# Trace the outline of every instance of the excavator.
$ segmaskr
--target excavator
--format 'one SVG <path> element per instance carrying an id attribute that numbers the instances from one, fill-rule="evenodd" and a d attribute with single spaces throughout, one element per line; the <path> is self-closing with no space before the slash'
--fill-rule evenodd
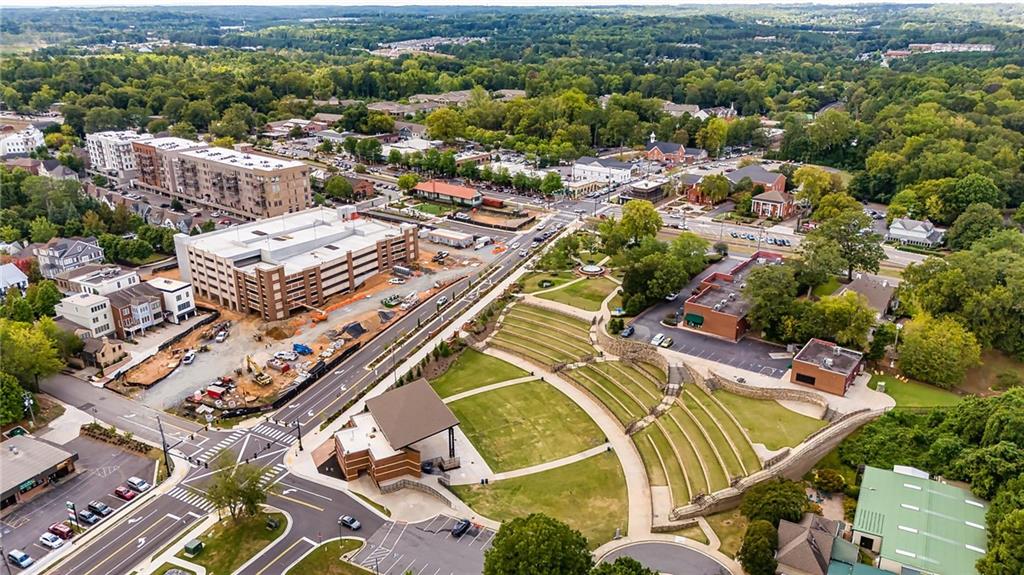
<path id="1" fill-rule="evenodd" d="M 259 364 L 252 359 L 251 355 L 246 355 L 245 357 L 246 371 L 253 374 L 253 380 L 259 385 L 264 386 L 268 385 L 272 382 L 272 378 L 261 370 Z"/>

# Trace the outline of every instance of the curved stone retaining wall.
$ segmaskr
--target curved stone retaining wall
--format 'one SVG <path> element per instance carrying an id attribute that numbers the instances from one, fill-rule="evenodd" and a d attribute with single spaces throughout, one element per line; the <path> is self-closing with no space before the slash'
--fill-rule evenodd
<path id="1" fill-rule="evenodd" d="M 710 393 L 714 389 L 722 389 L 742 396 L 756 399 L 798 401 L 818 406 L 825 412 L 828 408 L 828 401 L 819 395 L 809 391 L 785 388 L 757 387 L 743 384 L 721 376 L 712 372 L 708 382 L 703 377 L 694 377 L 694 382 Z"/>
<path id="2" fill-rule="evenodd" d="M 667 380 L 669 373 L 669 364 L 665 357 L 659 353 L 657 347 L 643 342 L 609 336 L 605 329 L 603 320 L 595 326 L 597 343 L 600 348 L 607 353 L 629 361 L 649 363 L 659 368 L 664 374 Z"/>

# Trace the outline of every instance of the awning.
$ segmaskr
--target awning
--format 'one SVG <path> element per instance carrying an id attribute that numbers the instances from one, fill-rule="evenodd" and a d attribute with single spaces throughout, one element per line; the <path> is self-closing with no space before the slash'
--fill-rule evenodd
<path id="1" fill-rule="evenodd" d="M 699 326 L 703 324 L 704 318 L 700 315 L 692 313 L 687 313 L 684 317 L 685 323 Z"/>

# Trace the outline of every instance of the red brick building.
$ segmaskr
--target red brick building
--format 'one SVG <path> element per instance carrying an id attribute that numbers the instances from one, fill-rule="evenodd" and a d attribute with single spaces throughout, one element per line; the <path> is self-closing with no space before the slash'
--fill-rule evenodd
<path id="1" fill-rule="evenodd" d="M 700 331 L 712 336 L 735 342 L 742 338 L 750 327 L 746 317 L 752 304 L 741 293 L 745 285 L 745 280 L 749 273 L 758 266 L 781 262 L 783 258 L 780 254 L 760 250 L 733 268 L 727 273 L 715 272 L 702 279 L 695 293 L 684 302 L 684 311 L 683 322 L 686 327 Z"/>
<path id="2" fill-rule="evenodd" d="M 812 339 L 794 356 L 791 372 L 791 382 L 837 395 L 844 395 L 861 371 L 863 363 L 863 354 L 857 351 L 841 347 L 834 343 L 818 339 Z"/>

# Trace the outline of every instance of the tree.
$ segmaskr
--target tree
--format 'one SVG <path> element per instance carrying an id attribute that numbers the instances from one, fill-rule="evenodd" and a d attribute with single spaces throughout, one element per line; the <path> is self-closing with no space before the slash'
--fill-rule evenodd
<path id="1" fill-rule="evenodd" d="M 58 235 L 58 229 L 56 225 L 52 223 L 45 217 L 39 216 L 34 219 L 30 225 L 30 237 L 32 242 L 39 243 L 45 243 Z"/>
<path id="2" fill-rule="evenodd" d="M 211 146 L 215 147 L 228 148 L 233 148 L 236 142 L 235 138 L 231 136 L 221 136 L 216 138 L 211 142 Z M 300 130 L 301 133 L 301 127 Z"/>
<path id="3" fill-rule="evenodd" d="M 0 425 L 5 425 L 19 421 L 25 414 L 24 397 L 25 391 L 18 383 L 17 379 L 6 373 L 0 372 Z"/>
<path id="4" fill-rule="evenodd" d="M 866 349 L 868 335 L 875 322 L 875 312 L 868 305 L 865 297 L 855 292 L 847 292 L 841 295 L 822 298 L 813 307 L 814 324 L 819 337 L 831 340 L 840 345 L 860 349 Z"/>
<path id="5" fill-rule="evenodd" d="M 824 222 L 841 214 L 847 211 L 861 210 L 861 206 L 857 200 L 844 192 L 832 192 L 821 197 L 814 212 L 814 219 L 819 222 Z"/>
<path id="6" fill-rule="evenodd" d="M 778 533 L 776 527 L 766 520 L 755 520 L 749 524 L 744 535 L 737 557 L 745 572 L 750 575 L 774 575 L 777 565 L 775 554 L 778 543 Z"/>
<path id="7" fill-rule="evenodd" d="M 593 559 L 588 549 L 586 538 L 562 522 L 542 514 L 533 513 L 525 517 L 518 517 L 503 524 L 494 537 L 492 547 L 485 552 L 483 575 L 585 575 L 591 570 Z"/>
<path id="8" fill-rule="evenodd" d="M 753 269 L 747 277 L 744 295 L 752 303 L 748 317 L 754 327 L 776 335 L 781 334 L 783 319 L 791 315 L 795 298 L 798 292 L 794 266 L 784 265 L 760 266 Z"/>
<path id="9" fill-rule="evenodd" d="M 815 287 L 825 284 L 830 278 L 844 270 L 846 264 L 842 257 L 838 243 L 826 237 L 810 235 L 800 244 L 801 259 L 795 261 L 796 277 L 800 285 L 807 286 L 807 293 L 809 297 Z"/>
<path id="10" fill-rule="evenodd" d="M 730 192 L 730 182 L 726 177 L 720 174 L 712 174 L 704 177 L 698 185 L 702 194 L 710 203 L 715 204 L 719 203 L 727 198 Z"/>
<path id="11" fill-rule="evenodd" d="M 328 179 L 324 187 L 324 190 L 328 197 L 337 200 L 352 200 L 354 196 L 354 190 L 350 181 L 346 178 L 342 176 L 335 176 Z"/>
<path id="12" fill-rule="evenodd" d="M 725 143 L 728 130 L 728 125 L 723 118 L 714 117 L 709 120 L 707 124 L 698 131 L 696 135 L 696 140 L 699 146 L 708 152 L 709 156 L 716 157 L 720 154 Z"/>
<path id="13" fill-rule="evenodd" d="M 197 130 L 191 123 L 184 121 L 178 122 L 170 126 L 169 131 L 170 135 L 176 137 L 191 140 L 196 140 L 197 136 Z"/>
<path id="14" fill-rule="evenodd" d="M 540 185 L 540 191 L 546 196 L 550 196 L 563 189 L 563 183 L 560 175 L 556 172 L 547 172 L 543 178 Z"/>
<path id="15" fill-rule="evenodd" d="M 976 564 L 979 575 L 1016 575 L 1024 572 L 1024 509 L 1015 509 L 996 525 L 988 544 L 987 552 Z"/>
<path id="16" fill-rule="evenodd" d="M 55 305 L 60 302 L 63 297 L 56 285 L 52 280 L 45 280 L 32 285 L 36 288 L 34 298 L 27 298 L 33 309 L 36 317 L 45 316 L 51 316 L 55 315 Z"/>
<path id="17" fill-rule="evenodd" d="M 899 363 L 900 369 L 909 377 L 925 381 L 946 389 L 953 387 L 963 381 L 969 368 L 980 363 L 980 347 L 973 334 L 952 318 L 933 318 L 925 313 L 905 325 L 899 350 L 900 354 Z"/>
<path id="18" fill-rule="evenodd" d="M 414 173 L 406 173 L 398 177 L 397 183 L 398 187 L 406 193 L 411 192 L 419 182 L 418 176 Z"/>
<path id="19" fill-rule="evenodd" d="M 766 481 L 756 485 L 748 490 L 744 495 L 740 508 L 740 513 L 752 522 L 760 520 L 766 521 L 776 528 L 781 518 L 793 522 L 799 521 L 805 511 L 807 500 L 803 486 L 799 483 L 782 479 L 771 481 Z"/>
<path id="20" fill-rule="evenodd" d="M 639 561 L 627 556 L 620 556 L 614 561 L 610 563 L 605 562 L 598 565 L 591 570 L 590 575 L 657 575 L 657 572 L 642 565 Z"/>
<path id="21" fill-rule="evenodd" d="M 644 200 L 630 200 L 623 206 L 620 224 L 624 234 L 632 243 L 636 243 L 645 238 L 649 237 L 653 238 L 664 224 L 661 217 L 651 202 Z"/>
<path id="22" fill-rule="evenodd" d="M 34 318 L 34 311 L 28 300 L 23 295 L 19 289 L 13 288 L 7 291 L 4 296 L 3 306 L 1 317 L 19 322 L 32 322 Z"/>
<path id="23" fill-rule="evenodd" d="M 842 492 L 846 485 L 846 481 L 843 475 L 834 469 L 828 468 L 818 469 L 814 470 L 813 484 L 826 493 L 835 493 Z"/>
<path id="24" fill-rule="evenodd" d="M 225 453 L 217 458 L 215 465 L 216 470 L 213 475 L 213 479 L 207 487 L 207 498 L 218 508 L 226 508 L 234 521 L 246 516 L 255 516 L 259 511 L 260 506 L 265 503 L 267 496 L 267 489 L 262 487 L 260 481 L 263 472 L 258 466 L 247 464 L 235 464 Z"/>
<path id="25" fill-rule="evenodd" d="M 453 143 L 458 138 L 462 137 L 466 128 L 465 122 L 461 115 L 456 111 L 450 108 L 442 108 L 433 112 L 426 118 L 425 122 L 429 136 L 433 139 L 441 140 L 449 144 Z"/>
<path id="26" fill-rule="evenodd" d="M 387 163 L 391 165 L 399 165 L 402 161 L 402 153 L 396 148 L 391 148 L 388 154 L 387 159 Z M 330 141 L 324 141 L 328 143 Z"/>
<path id="27" fill-rule="evenodd" d="M 113 211 L 109 228 L 110 233 L 120 235 L 133 231 L 131 228 L 131 213 L 125 203 L 118 203 Z"/>
<path id="28" fill-rule="evenodd" d="M 1003 193 L 989 177 L 974 173 L 966 176 L 957 181 L 954 185 L 940 192 L 939 198 L 942 206 L 941 219 L 946 222 L 952 222 L 972 204 L 985 203 L 1000 209 L 1007 202 Z"/>
<path id="29" fill-rule="evenodd" d="M 880 262 L 885 258 L 885 254 L 880 244 L 877 234 L 862 231 L 870 228 L 872 220 L 859 209 L 845 211 L 832 218 L 811 233 L 807 237 L 814 237 L 818 236 L 834 242 L 838 245 L 840 256 L 844 259 L 848 281 L 853 281 L 853 271 L 867 271 L 873 273 L 878 272 Z"/>
<path id="30" fill-rule="evenodd" d="M 949 248 L 960 250 L 967 249 L 976 241 L 1003 228 L 1003 219 L 1001 211 L 985 203 L 977 203 L 969 206 L 955 221 L 948 231 L 946 237 Z"/>
<path id="31" fill-rule="evenodd" d="M 895 343 L 897 329 L 896 325 L 890 322 L 881 322 L 874 330 L 867 355 L 867 359 L 875 361 L 882 359 L 885 355 L 887 348 Z"/>
<path id="32" fill-rule="evenodd" d="M 53 344 L 60 358 L 65 361 L 70 358 L 77 357 L 84 347 L 84 341 L 71 331 L 62 328 L 56 324 L 51 317 L 43 316 L 37 322 L 37 326 Z"/>
<path id="33" fill-rule="evenodd" d="M 88 210 L 82 217 L 83 234 L 87 236 L 95 236 L 97 237 L 107 231 L 107 226 L 93 210 Z"/>
<path id="34" fill-rule="evenodd" d="M 4 319 L 0 319 L 0 348 L 3 352 L 0 356 L 0 371 L 14 376 L 22 386 L 34 391 L 38 390 L 37 381 L 39 377 L 46 377 L 60 371 L 65 366 L 57 356 L 57 352 L 52 342 L 38 325 Z"/>
<path id="35" fill-rule="evenodd" d="M 813 206 L 817 206 L 823 197 L 833 191 L 831 175 L 826 171 L 817 167 L 806 165 L 796 170 L 793 177 L 794 184 L 799 187 L 797 194 L 798 199 L 807 201 Z"/>

